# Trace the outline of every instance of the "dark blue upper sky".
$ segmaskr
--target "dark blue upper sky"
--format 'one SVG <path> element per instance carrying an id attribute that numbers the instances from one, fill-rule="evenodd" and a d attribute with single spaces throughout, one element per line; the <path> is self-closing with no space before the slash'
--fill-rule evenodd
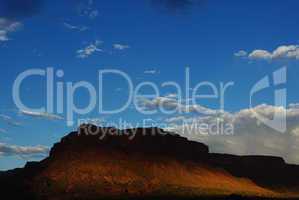
<path id="1" fill-rule="evenodd" d="M 299 102 L 298 85 L 299 63 L 299 14 L 297 10 L 299 2 L 295 0 L 277 1 L 264 0 L 241 1 L 233 0 L 224 1 L 214 0 L 191 1 L 169 0 L 76 0 L 68 1 L 54 0 L 50 1 L 26 0 L 28 6 L 20 5 L 14 0 L 15 4 L 9 5 L 7 0 L 0 0 L 0 67 L 1 71 L 0 88 L 0 112 L 4 115 L 20 121 L 21 126 L 12 126 L 3 120 L 1 124 L 0 143 L 22 146 L 34 146 L 39 145 L 50 146 L 73 127 L 67 127 L 65 122 L 32 119 L 28 116 L 21 115 L 12 98 L 12 85 L 17 76 L 22 72 L 31 68 L 45 69 L 49 67 L 64 71 L 64 78 L 56 78 L 55 81 L 68 82 L 88 81 L 97 88 L 98 82 L 97 71 L 103 69 L 119 69 L 128 74 L 135 84 L 145 80 L 160 84 L 166 81 L 175 81 L 184 87 L 184 75 L 186 66 L 190 68 L 191 86 L 202 81 L 209 81 L 217 85 L 221 82 L 233 81 L 234 85 L 227 93 L 225 99 L 225 111 L 236 112 L 249 106 L 249 90 L 258 80 L 283 66 L 287 66 L 287 104 Z M 45 105 L 46 97 L 45 78 L 35 77 L 23 83 L 21 95 L 23 100 L 30 108 Z M 126 84 L 120 79 L 106 79 L 103 94 L 104 107 L 111 108 L 126 101 Z M 142 116 L 133 109 L 127 110 L 114 116 L 102 116 L 95 110 L 85 117 L 98 117 L 113 121 L 121 116 L 132 122 L 137 122 Z M 4 156 L 0 161 L 0 170 L 22 165 L 24 160 L 13 156 Z M 294 48 L 292 52 L 298 53 L 298 58 L 286 54 L 276 58 L 273 51 L 283 45 Z M 257 98 L 255 105 L 264 103 L 273 104 L 273 94 L 271 89 Z M 88 103 L 88 93 L 83 90 L 76 93 L 75 100 L 77 105 L 83 107 Z M 219 109 L 219 100 L 204 100 L 197 102 L 207 108 Z M 272 55 L 270 59 L 267 54 L 255 55 L 254 50 L 263 50 Z M 173 92 L 166 89 L 161 89 L 161 96 Z M 244 51 L 244 55 L 237 54 L 240 50 Z M 61 117 L 66 117 L 64 112 Z"/>

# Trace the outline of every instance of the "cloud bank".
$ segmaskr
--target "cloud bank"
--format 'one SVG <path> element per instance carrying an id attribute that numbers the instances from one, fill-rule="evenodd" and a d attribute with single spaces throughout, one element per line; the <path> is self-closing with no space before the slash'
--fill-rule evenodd
<path id="1" fill-rule="evenodd" d="M 190 139 L 203 142 L 209 145 L 212 152 L 237 154 L 242 155 L 250 155 L 254 154 L 259 155 L 267 155 L 280 156 L 290 163 L 299 163 L 299 157 L 298 153 L 299 149 L 299 109 L 298 104 L 291 104 L 286 108 L 284 108 L 263 104 L 250 109 L 243 109 L 235 113 L 228 113 L 228 112 L 216 115 L 193 117 L 183 115 L 174 117 L 167 118 L 165 121 L 169 124 L 169 130 L 177 132 Z M 285 133 L 281 133 L 270 128 L 257 119 L 256 113 L 259 113 L 268 118 L 273 117 L 276 112 L 286 112 L 287 131 Z"/>
<path id="2" fill-rule="evenodd" d="M 33 117 L 44 119 L 53 120 L 63 120 L 64 118 L 58 115 L 53 114 L 44 112 L 37 112 L 25 110 L 20 110 L 20 114 L 28 116 Z"/>
<path id="3" fill-rule="evenodd" d="M 49 148 L 44 146 L 39 145 L 37 146 L 32 147 L 28 146 L 23 146 L 11 145 L 3 143 L 0 143 L 0 156 L 16 156 L 25 157 L 30 158 L 28 157 L 44 156 L 48 154 L 49 152 Z"/>
<path id="4" fill-rule="evenodd" d="M 218 113 L 219 111 L 207 108 L 198 104 L 189 105 L 184 103 L 186 101 L 176 99 L 176 96 L 172 95 L 163 97 L 164 96 L 161 96 L 149 99 L 150 98 L 145 98 L 141 96 L 139 98 L 138 105 L 141 110 L 154 110 L 158 109 L 163 110 L 172 110 L 173 112 L 182 113 L 194 113 L 206 115 L 213 115 Z"/>
<path id="5" fill-rule="evenodd" d="M 278 46 L 275 50 L 271 51 L 266 50 L 262 49 L 256 49 L 251 52 L 247 53 L 245 50 L 241 50 L 237 52 L 234 54 L 236 57 L 240 57 L 247 58 L 253 60 L 265 60 L 269 61 L 274 60 L 281 59 L 298 60 L 299 58 L 299 45 L 281 45 L 283 46 Z"/>

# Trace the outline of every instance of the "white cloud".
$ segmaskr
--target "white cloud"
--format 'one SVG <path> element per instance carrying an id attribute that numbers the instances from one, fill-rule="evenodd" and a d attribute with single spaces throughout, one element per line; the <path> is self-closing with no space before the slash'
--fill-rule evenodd
<path id="1" fill-rule="evenodd" d="M 130 48 L 130 46 L 129 45 L 119 44 L 113 44 L 113 48 L 119 50 L 124 50 Z"/>
<path id="2" fill-rule="evenodd" d="M 166 122 L 171 123 L 170 130 L 175 131 L 190 139 L 203 142 L 210 146 L 211 152 L 227 153 L 245 155 L 254 154 L 280 156 L 284 158 L 291 163 L 299 163 L 299 108 L 293 105 L 286 108 L 277 107 L 263 104 L 253 108 L 240 110 L 239 112 L 233 113 L 224 113 L 217 115 L 202 116 L 190 118 L 190 117 L 183 116 L 166 119 Z M 270 119 L 275 113 L 284 111 L 287 113 L 286 119 L 287 125 L 287 129 L 286 133 L 280 133 L 266 126 L 257 119 L 255 113 L 259 113 Z M 233 131 L 227 133 L 226 130 Z"/>
<path id="3" fill-rule="evenodd" d="M 291 103 L 290 105 L 289 103 L 289 108 L 295 109 L 299 109 L 299 103 Z"/>
<path id="4" fill-rule="evenodd" d="M 191 118 L 187 118 L 186 116 L 176 116 L 174 117 L 167 118 L 166 117 L 165 122 L 173 124 L 171 123 L 179 123 L 189 121 L 187 120 Z"/>
<path id="5" fill-rule="evenodd" d="M 234 53 L 234 56 L 239 57 L 243 57 L 247 56 L 247 52 L 243 50 L 239 50 L 238 52 Z"/>
<path id="6" fill-rule="evenodd" d="M 88 27 L 84 26 L 78 26 L 72 25 L 68 23 L 67 24 L 66 22 L 62 24 L 67 28 L 71 30 L 75 30 L 80 32 L 88 30 Z"/>
<path id="7" fill-rule="evenodd" d="M 284 58 L 299 59 L 299 46 L 297 45 L 292 45 L 284 46 L 286 45 L 282 46 L 281 46 L 277 48 L 277 49 L 273 51 L 272 56 L 274 58 Z"/>
<path id="8" fill-rule="evenodd" d="M 102 41 L 96 40 L 95 42 L 90 44 L 84 48 L 82 49 L 77 50 L 77 57 L 79 58 L 83 58 L 81 59 L 87 58 L 96 52 L 103 52 L 103 50 L 98 47 L 102 44 Z"/>
<path id="9" fill-rule="evenodd" d="M 11 145 L 3 143 L 0 143 L 0 156 L 15 156 L 28 157 L 40 155 L 39 156 L 47 155 L 49 151 L 49 148 L 44 146 L 39 145 L 37 146 L 32 147 L 28 146 L 23 146 Z"/>
<path id="10" fill-rule="evenodd" d="M 92 124 L 98 126 L 105 126 L 105 125 L 107 122 L 105 118 L 106 117 L 101 117 L 99 118 L 84 118 L 79 120 L 79 124 Z"/>
<path id="11" fill-rule="evenodd" d="M 10 125 L 15 126 L 21 126 L 21 123 L 16 121 L 11 117 L 3 114 L 0 114 L 0 120 L 1 120 L 5 122 Z"/>
<path id="12" fill-rule="evenodd" d="M 178 94 L 174 93 L 170 93 L 168 94 L 164 97 L 169 98 L 177 99 L 178 98 Z"/>
<path id="13" fill-rule="evenodd" d="M 24 115 L 38 118 L 53 120 L 63 120 L 64 118 L 58 115 L 52 114 L 45 112 L 37 112 L 25 110 L 20 110 L 20 113 Z"/>
<path id="14" fill-rule="evenodd" d="M 234 54 L 235 56 L 240 57 L 246 57 L 250 59 L 259 60 L 265 60 L 284 59 L 291 59 L 298 60 L 299 58 L 299 45 L 283 45 L 279 46 L 274 50 L 272 52 L 267 50 L 262 49 L 258 49 L 254 50 L 248 54 L 247 53 L 246 51 L 242 50 Z"/>
<path id="15" fill-rule="evenodd" d="M 151 70 L 146 70 L 145 69 L 144 74 L 152 74 L 153 75 L 158 73 L 160 72 L 154 69 L 149 69 Z"/>
<path id="16" fill-rule="evenodd" d="M 9 34 L 18 30 L 22 27 L 22 24 L 19 22 L 14 21 L 3 18 L 0 18 L 0 42 L 4 42 L 10 40 L 8 36 Z"/>
<path id="17" fill-rule="evenodd" d="M 272 54 L 269 52 L 265 50 L 256 50 L 252 51 L 249 55 L 248 58 L 253 59 L 258 59 L 271 60 L 272 58 Z"/>
<path id="18" fill-rule="evenodd" d="M 7 34 L 7 32 L 3 30 L 0 30 L 0 40 L 1 42 L 6 41 L 8 41 L 9 40 Z"/>
<path id="19" fill-rule="evenodd" d="M 179 113 L 195 113 L 207 115 L 214 115 L 218 113 L 219 113 L 219 111 L 211 109 L 208 108 L 197 104 L 196 105 L 188 104 L 183 104 L 183 101 L 176 99 L 171 96 L 161 97 L 161 96 L 150 99 L 146 98 L 144 98 L 141 96 L 138 101 L 139 107 L 140 108 L 144 110 L 154 110 L 159 108 L 162 109 L 169 110 L 173 110 Z"/>

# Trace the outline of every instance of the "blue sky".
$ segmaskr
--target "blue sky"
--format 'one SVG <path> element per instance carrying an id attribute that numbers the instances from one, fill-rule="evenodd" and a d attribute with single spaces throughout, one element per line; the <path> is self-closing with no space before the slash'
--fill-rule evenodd
<path id="1" fill-rule="evenodd" d="M 0 15 L 0 66 L 2 76 L 0 82 L 0 114 L 11 117 L 1 119 L 0 143 L 9 147 L 10 153 L 0 154 L 0 169 L 7 169 L 21 166 L 29 159 L 40 159 L 39 155 L 32 158 L 30 151 L 37 147 L 49 147 L 61 137 L 76 127 L 67 127 L 65 120 L 51 120 L 22 113 L 16 106 L 12 98 L 12 85 L 17 76 L 24 71 L 33 68 L 45 69 L 52 66 L 55 71 L 60 69 L 64 71 L 64 77 L 54 81 L 69 82 L 87 81 L 97 87 L 97 70 L 108 69 L 118 69 L 128 74 L 135 84 L 144 81 L 150 81 L 159 85 L 166 81 L 175 81 L 184 87 L 184 72 L 186 67 L 190 67 L 191 87 L 201 81 L 209 81 L 217 85 L 221 82 L 233 81 L 234 85 L 225 95 L 225 111 L 234 113 L 249 107 L 249 90 L 258 80 L 284 66 L 287 66 L 287 105 L 299 102 L 298 86 L 299 60 L 296 55 L 290 56 L 286 53 L 297 53 L 299 41 L 299 15 L 297 9 L 299 2 L 294 0 L 280 1 L 227 1 L 207 0 L 185 6 L 188 1 L 183 0 L 177 7 L 166 0 L 157 0 L 123 1 L 109 0 L 47 1 L 38 4 L 39 0 L 32 0 L 31 9 L 25 10 L 16 6 Z M 45 94 L 46 90 L 45 79 L 41 77 L 35 77 L 24 83 L 21 92 L 23 102 L 32 107 L 44 106 L 46 99 Z M 126 83 L 117 78 L 107 78 L 104 83 L 103 99 L 105 108 L 110 108 L 121 104 L 126 98 Z M 109 121 L 114 121 L 122 117 L 133 123 L 138 121 L 144 116 L 130 108 L 116 115 L 103 115 L 95 110 L 85 116 L 75 116 L 79 118 L 99 118 Z M 257 105 L 264 103 L 273 104 L 273 87 L 269 89 L 255 99 Z M 88 93 L 83 90 L 74 95 L 77 106 L 85 106 L 88 102 Z M 219 100 L 204 100 L 197 102 L 203 106 L 215 109 L 219 108 Z M 284 45 L 289 48 L 282 56 L 275 56 L 273 51 Z M 166 95 L 173 92 L 163 88 L 160 95 Z M 162 114 L 151 116 L 156 119 L 165 118 Z M 29 148 L 29 153 L 23 152 L 20 147 Z M 241 50 L 245 51 L 243 56 L 235 54 Z M 13 121 L 21 124 L 13 125 L 7 121 Z M 8 1 L 3 0 L 0 4 L 6 5 Z M 66 119 L 66 113 L 58 115 Z M 297 158 L 290 158 L 292 162 L 297 162 Z M 256 50 L 264 50 L 264 52 L 253 52 Z"/>

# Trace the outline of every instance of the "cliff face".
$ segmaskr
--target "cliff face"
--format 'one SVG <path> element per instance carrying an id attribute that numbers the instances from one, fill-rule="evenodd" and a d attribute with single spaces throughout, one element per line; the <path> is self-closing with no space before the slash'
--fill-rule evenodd
<path id="1" fill-rule="evenodd" d="M 274 189 L 291 189 L 299 191 L 299 165 L 294 165 L 286 164 L 283 159 L 279 157 L 267 156 L 238 156 L 223 154 L 209 154 L 209 161 L 210 165 L 220 167 L 224 169 L 233 175 L 239 177 L 244 177 L 248 178 L 252 180 L 259 185 Z"/>
<path id="2" fill-rule="evenodd" d="M 73 132 L 61 139 L 59 143 L 55 144 L 51 150 L 49 157 L 42 161 L 28 163 L 24 168 L 0 173 L 0 180 L 1 192 L 14 198 L 23 199 L 89 199 L 129 197 L 143 198 L 148 197 L 196 197 L 205 196 L 212 197 L 227 196 L 234 194 L 249 196 L 274 197 L 289 196 L 290 192 L 298 191 L 299 181 L 295 179 L 299 176 L 299 166 L 289 165 L 284 162 L 282 158 L 262 156 L 239 156 L 209 153 L 208 147 L 204 144 L 188 140 L 178 135 L 156 128 L 142 128 L 123 130 L 96 127 L 91 125 L 82 125 L 77 132 Z"/>
<path id="3" fill-rule="evenodd" d="M 67 151 L 71 153 L 91 150 L 92 151 L 109 151 L 133 154 L 140 154 L 150 156 L 156 156 L 171 157 L 186 160 L 202 160 L 206 158 L 209 151 L 208 146 L 202 143 L 190 141 L 185 138 L 173 133 L 166 132 L 162 129 L 156 128 L 141 128 L 122 130 L 111 128 L 103 128 L 90 125 L 82 125 L 78 132 L 74 132 L 63 138 L 60 143 L 55 144 L 50 152 L 50 157 L 53 157 Z"/>

